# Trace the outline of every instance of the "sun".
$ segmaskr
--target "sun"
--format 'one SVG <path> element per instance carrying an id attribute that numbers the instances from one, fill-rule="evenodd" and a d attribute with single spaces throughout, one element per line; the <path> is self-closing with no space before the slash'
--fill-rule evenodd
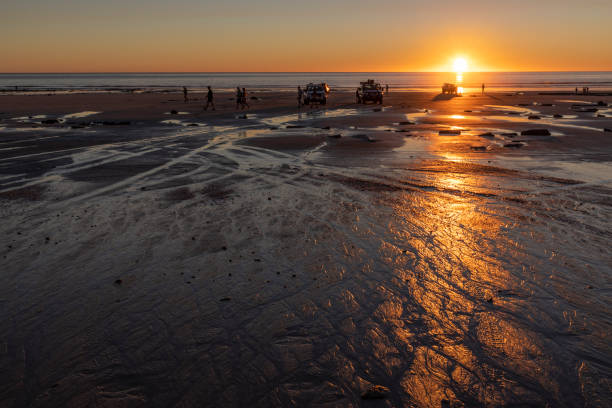
<path id="1" fill-rule="evenodd" d="M 466 71 L 468 67 L 468 64 L 466 59 L 462 57 L 458 57 L 454 59 L 453 63 L 453 67 L 454 71 L 458 73 L 462 73 Z"/>

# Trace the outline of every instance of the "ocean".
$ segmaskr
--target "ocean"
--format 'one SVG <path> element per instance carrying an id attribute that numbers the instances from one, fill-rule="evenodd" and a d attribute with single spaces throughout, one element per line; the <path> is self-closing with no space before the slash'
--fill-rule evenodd
<path id="1" fill-rule="evenodd" d="M 454 73 L 412 72 L 393 73 L 389 72 L 305 73 L 89 73 L 67 74 L 0 74 L 0 92 L 71 92 L 94 91 L 109 92 L 132 91 L 142 92 L 175 90 L 184 86 L 194 90 L 204 89 L 208 84 L 218 90 L 229 90 L 238 86 L 256 90 L 293 90 L 299 85 L 304 85 L 310 82 L 327 82 L 334 89 L 351 89 L 357 87 L 360 81 L 372 78 L 397 90 L 429 91 L 439 88 L 443 82 L 459 83 L 467 92 L 471 89 L 480 89 L 482 83 L 486 84 L 487 90 L 517 91 L 536 90 L 561 90 L 568 91 L 584 87 L 599 91 L 612 89 L 612 71 L 600 72 L 484 72 L 458 74 Z"/>

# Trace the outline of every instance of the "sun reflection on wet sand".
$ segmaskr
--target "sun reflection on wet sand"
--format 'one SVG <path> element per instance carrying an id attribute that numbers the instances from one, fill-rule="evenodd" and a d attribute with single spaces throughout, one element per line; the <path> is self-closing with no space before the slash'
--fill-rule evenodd
<path id="1" fill-rule="evenodd" d="M 533 390 L 557 392 L 554 376 L 547 368 L 555 365 L 546 361 L 537 335 L 515 321 L 512 316 L 520 311 L 515 302 L 492 303 L 498 288 L 521 286 L 499 260 L 521 257 L 516 250 L 520 245 L 504 235 L 505 222 L 502 216 L 485 209 L 482 202 L 474 197 L 458 194 L 436 194 L 416 195 L 407 193 L 392 201 L 393 215 L 381 252 L 386 252 L 389 244 L 402 249 L 406 262 L 403 267 L 393 264 L 394 273 L 406 286 L 401 290 L 405 297 L 394 295 L 381 305 L 384 311 L 377 314 L 385 325 L 393 326 L 396 348 L 409 351 L 410 361 L 401 375 L 401 385 L 413 404 L 428 407 L 443 407 L 446 400 L 495 406 L 514 400 L 538 400 Z M 464 174 L 459 175 L 451 173 L 435 175 L 436 184 L 443 189 L 461 190 L 465 187 L 479 186 L 486 190 L 483 179 Z"/>

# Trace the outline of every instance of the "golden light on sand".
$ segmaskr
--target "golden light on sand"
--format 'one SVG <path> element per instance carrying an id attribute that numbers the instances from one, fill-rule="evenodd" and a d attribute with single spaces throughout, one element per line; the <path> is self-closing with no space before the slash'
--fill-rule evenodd
<path id="1" fill-rule="evenodd" d="M 468 63 L 466 59 L 462 57 L 457 57 L 453 62 L 453 68 L 456 73 L 462 73 L 467 71 L 468 67 Z"/>

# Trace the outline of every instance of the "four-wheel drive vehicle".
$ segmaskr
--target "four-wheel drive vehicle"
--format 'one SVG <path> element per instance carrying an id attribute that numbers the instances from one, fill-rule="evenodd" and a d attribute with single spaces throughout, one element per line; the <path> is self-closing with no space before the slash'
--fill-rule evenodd
<path id="1" fill-rule="evenodd" d="M 370 79 L 360 83 L 360 87 L 357 93 L 358 97 L 358 103 L 366 103 L 369 101 L 376 103 L 383 104 L 383 89 L 381 85 Z"/>
<path id="2" fill-rule="evenodd" d="M 449 83 L 444 83 L 442 87 L 442 93 L 445 94 L 452 94 L 456 95 L 458 93 L 458 89 L 457 85 Z"/>
<path id="3" fill-rule="evenodd" d="M 325 106 L 330 90 L 329 86 L 325 83 L 317 83 L 319 84 L 310 83 L 306 87 L 304 94 L 304 104 L 318 103 Z"/>

